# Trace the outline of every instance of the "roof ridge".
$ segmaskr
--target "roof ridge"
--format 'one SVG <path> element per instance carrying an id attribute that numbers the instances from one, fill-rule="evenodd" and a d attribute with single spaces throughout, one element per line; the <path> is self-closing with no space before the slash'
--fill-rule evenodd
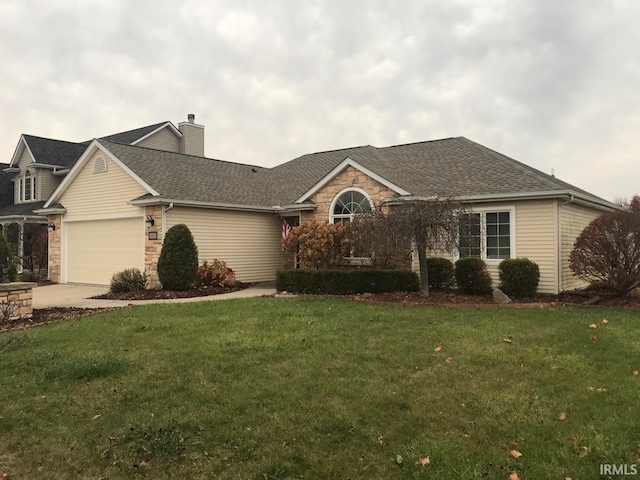
<path id="1" fill-rule="evenodd" d="M 373 147 L 379 150 L 382 149 L 401 147 L 420 144 L 440 142 L 444 141 L 448 141 L 456 139 L 465 138 L 463 137 L 458 136 L 456 137 L 449 137 L 438 139 L 429 140 L 413 142 L 401 144 L 392 145 L 383 147 Z"/>
<path id="2" fill-rule="evenodd" d="M 155 149 L 147 147 L 143 147 L 138 145 L 132 145 L 127 143 L 117 142 L 103 138 L 97 138 L 96 140 L 100 142 L 105 142 L 130 148 L 136 149 L 149 150 L 157 153 L 157 152 L 186 157 L 191 158 L 206 160 L 236 165 L 258 168 L 262 170 L 269 170 L 269 168 L 251 164 L 236 162 L 201 156 L 197 156 L 164 150 Z"/>
<path id="3" fill-rule="evenodd" d="M 537 177 L 545 182 L 555 188 L 562 187 L 564 186 L 558 184 L 559 180 L 552 177 L 539 170 L 529 166 L 504 154 L 503 154 L 483 145 L 473 141 L 465 137 L 457 137 L 478 150 L 482 150 L 495 158 L 501 160 L 505 160 L 513 164 L 513 166 L 522 170 L 529 174 Z"/>

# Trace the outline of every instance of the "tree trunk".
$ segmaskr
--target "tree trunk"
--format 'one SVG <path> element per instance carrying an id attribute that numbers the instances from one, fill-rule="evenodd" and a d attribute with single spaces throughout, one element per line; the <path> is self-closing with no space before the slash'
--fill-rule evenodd
<path id="1" fill-rule="evenodd" d="M 426 245 L 417 245 L 419 265 L 420 291 L 422 296 L 429 296 L 428 275 L 427 268 L 427 264 Z"/>

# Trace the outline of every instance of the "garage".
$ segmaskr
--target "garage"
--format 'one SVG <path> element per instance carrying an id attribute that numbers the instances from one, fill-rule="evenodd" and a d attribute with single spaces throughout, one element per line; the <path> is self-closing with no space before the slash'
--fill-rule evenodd
<path id="1" fill-rule="evenodd" d="M 66 282 L 108 285 L 114 273 L 129 268 L 137 268 L 144 271 L 144 220 L 141 216 L 136 218 L 66 222 L 63 229 L 66 233 Z"/>

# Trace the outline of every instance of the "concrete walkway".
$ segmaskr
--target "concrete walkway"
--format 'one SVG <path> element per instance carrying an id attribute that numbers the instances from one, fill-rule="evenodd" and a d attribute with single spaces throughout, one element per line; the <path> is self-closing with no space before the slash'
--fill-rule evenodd
<path id="1" fill-rule="evenodd" d="M 125 307 L 131 305 L 140 305 L 158 303 L 183 303 L 203 301 L 214 301 L 238 298 L 247 298 L 275 294 L 276 292 L 273 282 L 258 284 L 250 288 L 229 293 L 202 297 L 171 299 L 143 300 L 109 300 L 91 299 L 91 297 L 107 293 L 110 289 L 104 286 L 71 284 L 59 284 L 35 287 L 33 291 L 33 308 L 37 309 L 59 307 L 94 308 L 104 308 Z"/>

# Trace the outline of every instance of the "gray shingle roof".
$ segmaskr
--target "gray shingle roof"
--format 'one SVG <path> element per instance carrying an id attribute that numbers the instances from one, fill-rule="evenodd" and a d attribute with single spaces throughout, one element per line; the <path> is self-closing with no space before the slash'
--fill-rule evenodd
<path id="1" fill-rule="evenodd" d="M 170 122 L 167 121 L 147 126 L 131 130 L 114 134 L 99 138 L 106 140 L 119 143 L 130 144 L 136 141 L 152 132 L 162 126 Z M 90 142 L 84 142 L 89 144 Z"/>
<path id="2" fill-rule="evenodd" d="M 0 217 L 13 216 L 37 216 L 32 211 L 43 207 L 42 206 L 46 203 L 43 201 L 34 202 L 22 203 L 8 205 L 0 209 Z"/>
<path id="3" fill-rule="evenodd" d="M 98 141 L 164 198 L 175 200 L 242 205 L 264 205 L 264 195 L 260 179 L 264 177 L 264 168 L 260 167 L 145 148 L 120 144 L 104 140 Z"/>
<path id="4" fill-rule="evenodd" d="M 2 171 L 10 166 L 7 164 L 0 164 L 0 209 L 8 205 L 12 204 L 14 199 L 13 196 L 14 193 L 13 184 L 11 180 L 14 174 L 12 173 Z"/>
<path id="5" fill-rule="evenodd" d="M 276 205 L 290 205 L 348 157 L 413 195 L 420 196 L 448 195 L 452 196 L 509 195 L 528 193 L 571 191 L 582 194 L 599 203 L 609 202 L 463 137 L 446 139 L 380 148 L 364 146 L 304 155 L 289 162 L 270 169 L 125 145 L 105 140 L 100 142 L 165 199 L 201 202 L 270 207 Z"/>
<path id="6" fill-rule="evenodd" d="M 75 163 L 87 147 L 77 143 L 39 137 L 25 134 L 23 136 L 36 162 L 43 164 L 52 165 L 69 168 Z"/>
<path id="7" fill-rule="evenodd" d="M 278 189 L 271 194 L 273 204 L 284 204 L 293 202 L 307 191 L 325 175 L 348 157 L 414 195 L 421 196 L 445 195 L 452 196 L 499 195 L 570 190 L 583 194 L 596 201 L 608 203 L 607 201 L 474 142 L 462 137 L 445 139 L 379 148 L 368 146 L 305 155 L 270 170 L 267 177 L 270 184 L 278 185 Z"/>

